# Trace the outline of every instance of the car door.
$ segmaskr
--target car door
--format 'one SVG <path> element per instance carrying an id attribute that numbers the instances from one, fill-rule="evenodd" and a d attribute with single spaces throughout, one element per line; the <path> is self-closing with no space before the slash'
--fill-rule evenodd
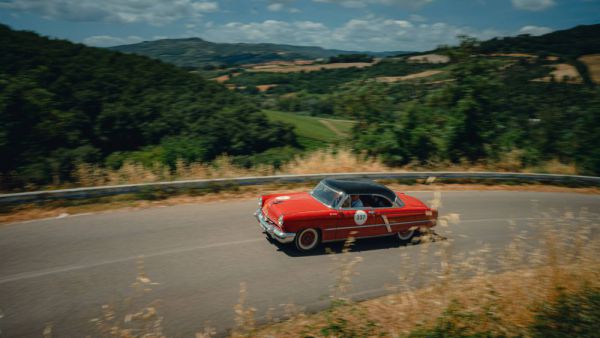
<path id="1" fill-rule="evenodd" d="M 368 204 L 367 204 L 362 207 L 354 208 L 342 205 L 339 211 L 341 217 L 340 222 L 336 230 L 336 238 L 340 240 L 345 239 L 351 236 L 356 238 L 377 236 L 383 234 L 385 234 L 386 230 L 385 224 L 378 210 Z M 360 195 L 362 199 L 368 199 L 368 195 Z"/>
<path id="2" fill-rule="evenodd" d="M 408 231 L 412 227 L 418 227 L 425 222 L 425 209 L 423 208 L 403 206 L 393 205 L 392 207 L 379 210 L 379 212 L 384 221 L 389 225 L 391 232 L 395 233 Z"/>

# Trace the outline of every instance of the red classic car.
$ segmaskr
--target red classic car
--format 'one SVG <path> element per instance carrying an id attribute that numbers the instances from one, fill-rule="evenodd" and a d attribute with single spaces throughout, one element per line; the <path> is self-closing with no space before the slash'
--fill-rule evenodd
<path id="1" fill-rule="evenodd" d="M 321 243 L 345 240 L 349 237 L 362 238 L 395 235 L 404 242 L 412 238 L 418 228 L 436 226 L 437 211 L 429 208 L 419 200 L 403 193 L 397 193 L 382 185 L 371 181 L 342 179 L 324 179 L 310 192 L 265 195 L 260 197 L 258 210 L 254 214 L 264 232 L 270 237 L 282 243 L 293 243 L 301 251 L 312 250 Z"/>

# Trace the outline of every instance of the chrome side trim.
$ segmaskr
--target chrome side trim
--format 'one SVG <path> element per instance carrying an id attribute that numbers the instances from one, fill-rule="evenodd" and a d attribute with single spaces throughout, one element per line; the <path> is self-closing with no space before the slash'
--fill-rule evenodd
<path id="1" fill-rule="evenodd" d="M 358 226 L 344 227 L 332 228 L 324 229 L 325 231 L 344 230 L 363 228 L 371 227 L 384 226 L 400 225 L 407 224 L 415 224 L 430 223 L 434 223 L 435 225 L 435 220 L 422 220 L 420 221 L 416 221 L 400 222 L 385 224 L 387 223 L 379 224 L 364 225 Z"/>
<path id="2" fill-rule="evenodd" d="M 388 219 L 386 215 L 382 215 L 382 218 L 384 221 L 388 232 L 391 233 L 391 227 Z"/>
<path id="3" fill-rule="evenodd" d="M 296 233 L 288 233 L 284 232 L 280 229 L 274 225 L 269 222 L 264 216 L 260 207 L 254 214 L 259 223 L 259 224 L 263 231 L 281 243 L 290 243 L 294 241 Z"/>

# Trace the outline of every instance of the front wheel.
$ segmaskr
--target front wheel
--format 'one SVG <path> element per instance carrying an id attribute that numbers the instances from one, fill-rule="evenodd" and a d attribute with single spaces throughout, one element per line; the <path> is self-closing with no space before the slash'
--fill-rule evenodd
<path id="1" fill-rule="evenodd" d="M 315 248 L 319 244 L 320 240 L 320 236 L 318 231 L 312 228 L 307 228 L 298 233 L 295 239 L 295 243 L 296 247 L 299 251 L 309 251 Z"/>

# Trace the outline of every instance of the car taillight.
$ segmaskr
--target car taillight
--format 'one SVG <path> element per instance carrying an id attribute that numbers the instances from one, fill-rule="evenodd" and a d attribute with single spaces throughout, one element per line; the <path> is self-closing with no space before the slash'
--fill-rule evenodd
<path id="1" fill-rule="evenodd" d="M 432 219 L 437 219 L 438 217 L 438 211 L 435 209 L 430 209 L 432 210 L 427 210 L 425 213 L 426 216 Z"/>

